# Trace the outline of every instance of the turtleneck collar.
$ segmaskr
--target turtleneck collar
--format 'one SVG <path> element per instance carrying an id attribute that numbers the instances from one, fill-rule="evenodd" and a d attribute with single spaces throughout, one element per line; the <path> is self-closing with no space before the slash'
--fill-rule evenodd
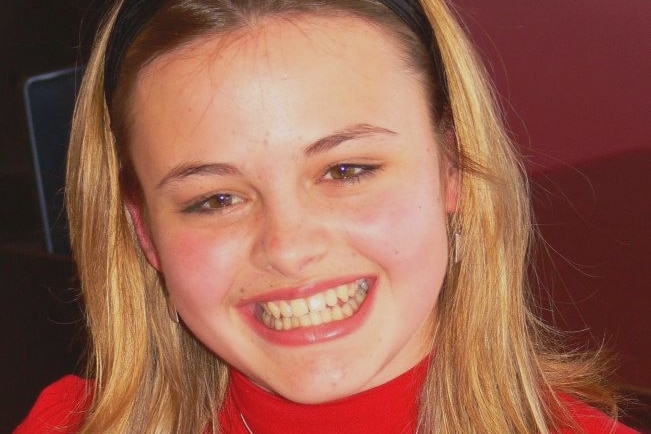
<path id="1" fill-rule="evenodd" d="M 220 415 L 220 423 L 224 434 L 249 434 L 242 416 L 253 434 L 300 434 L 309 433 L 330 434 L 358 434 L 363 433 L 386 434 L 413 434 L 416 430 L 420 393 L 426 376 L 429 358 L 426 358 L 413 368 L 391 381 L 380 386 L 343 399 L 327 403 L 311 405 L 295 403 L 266 391 L 254 384 L 246 377 L 235 369 L 231 369 L 231 378 L 225 403 Z"/>

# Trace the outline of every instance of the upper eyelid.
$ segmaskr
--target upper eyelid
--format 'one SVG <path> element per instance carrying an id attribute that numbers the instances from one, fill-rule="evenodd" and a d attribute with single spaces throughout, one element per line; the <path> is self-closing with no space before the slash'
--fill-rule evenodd
<path id="1" fill-rule="evenodd" d="M 207 201 L 216 196 L 223 195 L 229 195 L 242 199 L 238 203 L 244 202 L 241 196 L 233 193 L 221 192 L 217 192 L 213 193 L 207 194 L 192 200 L 185 204 L 181 206 L 181 211 L 186 213 L 197 212 L 219 212 L 220 210 L 224 210 L 233 206 L 234 205 L 227 206 L 222 208 L 208 209 L 210 208 L 202 209 L 202 207 Z"/>
<path id="2" fill-rule="evenodd" d="M 375 169 L 381 166 L 379 163 L 366 162 L 352 161 L 340 161 L 342 162 L 337 162 L 333 164 L 328 165 L 324 172 L 325 173 L 339 166 L 346 166 L 362 168 L 371 169 Z"/>
<path id="3" fill-rule="evenodd" d="M 343 182 L 350 181 L 354 179 L 358 179 L 365 176 L 374 174 L 374 173 L 382 169 L 382 165 L 377 163 L 359 163 L 341 162 L 329 166 L 325 169 L 320 179 L 325 178 L 331 170 L 339 166 L 347 165 L 352 167 L 356 167 L 365 169 L 360 173 L 351 177 L 342 179 L 327 179 L 327 181 L 332 181 Z"/>

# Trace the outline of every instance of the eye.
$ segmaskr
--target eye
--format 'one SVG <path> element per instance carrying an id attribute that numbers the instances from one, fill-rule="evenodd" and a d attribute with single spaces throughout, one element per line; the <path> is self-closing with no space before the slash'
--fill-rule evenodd
<path id="1" fill-rule="evenodd" d="M 235 195 L 224 193 L 218 193 L 202 199 L 194 203 L 183 211 L 188 213 L 199 212 L 208 212 L 219 211 L 237 204 L 243 202 L 242 198 Z"/>
<path id="2" fill-rule="evenodd" d="M 238 201 L 233 195 L 229 194 L 219 194 L 209 197 L 204 203 L 204 208 L 217 209 L 227 207 L 232 205 Z"/>
<path id="3" fill-rule="evenodd" d="M 325 174 L 324 178 L 330 180 L 341 180 L 343 181 L 350 180 L 354 181 L 364 176 L 370 175 L 373 171 L 377 169 L 377 166 L 343 163 L 342 163 L 329 167 Z"/>

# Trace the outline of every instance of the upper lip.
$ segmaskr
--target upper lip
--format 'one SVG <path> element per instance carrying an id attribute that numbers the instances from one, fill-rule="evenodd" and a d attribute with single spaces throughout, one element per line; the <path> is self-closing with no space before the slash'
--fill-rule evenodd
<path id="1" fill-rule="evenodd" d="M 315 281 L 294 286 L 288 286 L 276 289 L 244 300 L 240 305 L 245 305 L 269 302 L 269 301 L 286 300 L 301 298 L 307 298 L 317 293 L 345 284 L 351 283 L 361 279 L 367 279 L 371 288 L 374 278 L 368 275 L 355 275 Z"/>

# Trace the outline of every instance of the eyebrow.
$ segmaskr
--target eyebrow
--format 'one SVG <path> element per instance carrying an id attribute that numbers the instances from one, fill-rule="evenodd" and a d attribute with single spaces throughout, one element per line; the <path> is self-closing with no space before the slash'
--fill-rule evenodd
<path id="1" fill-rule="evenodd" d="M 339 130 L 332 134 L 319 139 L 307 146 L 303 151 L 306 157 L 325 152 L 337 146 L 346 141 L 377 135 L 396 135 L 397 133 L 388 129 L 364 123 L 349 126 Z M 157 190 L 168 184 L 176 182 L 192 176 L 214 175 L 219 176 L 234 176 L 241 175 L 241 171 L 229 163 L 210 163 L 206 164 L 199 162 L 187 162 L 179 165 L 170 170 L 156 186 Z"/>
<path id="2" fill-rule="evenodd" d="M 376 135 L 396 135 L 397 133 L 391 130 L 368 124 L 362 123 L 349 126 L 337 131 L 333 134 L 319 139 L 308 146 L 304 150 L 304 154 L 308 157 L 316 154 L 325 152 L 333 148 L 346 141 Z"/>
<path id="3" fill-rule="evenodd" d="M 226 163 L 218 163 L 204 164 L 197 162 L 186 162 L 175 167 L 165 175 L 165 177 L 156 185 L 156 189 L 159 189 L 165 185 L 170 183 L 177 182 L 185 178 L 198 175 L 214 175 L 218 176 L 235 175 L 242 174 L 236 167 Z"/>

